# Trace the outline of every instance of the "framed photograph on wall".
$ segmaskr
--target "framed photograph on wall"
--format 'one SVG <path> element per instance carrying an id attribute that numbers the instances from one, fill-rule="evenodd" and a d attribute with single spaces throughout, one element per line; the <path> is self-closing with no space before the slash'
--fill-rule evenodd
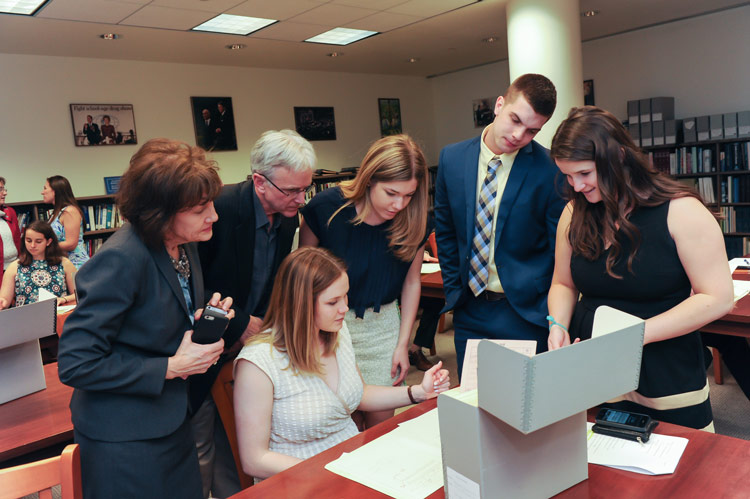
<path id="1" fill-rule="evenodd" d="M 584 80 L 583 84 L 584 92 L 584 105 L 595 105 L 594 87 L 594 83 L 593 79 L 589 80 Z"/>
<path id="2" fill-rule="evenodd" d="M 494 121 L 494 109 L 496 98 L 491 98 L 476 99 L 472 101 L 473 114 L 474 124 L 475 128 L 485 127 Z"/>
<path id="3" fill-rule="evenodd" d="M 196 145 L 208 151 L 215 151 L 238 150 L 237 144 L 235 124 L 233 116 L 232 97 L 191 97 L 191 105 L 196 141 Z"/>
<path id="4" fill-rule="evenodd" d="M 400 106 L 400 102 L 398 98 L 379 98 L 378 101 L 379 114 L 381 137 L 398 134 L 402 134 L 402 127 Z"/>
<path id="5" fill-rule="evenodd" d="M 334 107 L 294 107 L 295 128 L 298 133 L 305 138 L 310 141 L 336 140 L 336 133 L 334 111 Z"/>
<path id="6" fill-rule="evenodd" d="M 132 104 L 70 104 L 70 108 L 74 137 L 75 146 L 125 145 L 137 143 L 137 138 L 133 106 Z"/>

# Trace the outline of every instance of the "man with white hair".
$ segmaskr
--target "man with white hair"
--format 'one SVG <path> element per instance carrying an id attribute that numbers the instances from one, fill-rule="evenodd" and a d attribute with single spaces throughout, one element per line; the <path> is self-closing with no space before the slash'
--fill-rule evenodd
<path id="1" fill-rule="evenodd" d="M 223 337 L 227 348 L 243 344 L 259 331 L 267 306 L 276 273 L 281 262 L 290 252 L 298 223 L 298 209 L 305 203 L 305 195 L 312 187 L 312 173 L 316 163 L 316 156 L 311 143 L 292 130 L 271 131 L 263 132 L 251 151 L 251 174 L 245 182 L 225 186 L 214 202 L 219 219 L 213 226 L 213 238 L 198 246 L 206 290 L 234 298 L 235 315 Z M 209 491 L 216 497 L 226 497 L 240 490 L 238 481 L 235 489 L 227 475 L 236 477 L 234 461 L 228 447 L 225 453 L 222 445 L 226 439 L 216 416 L 216 410 L 209 392 L 222 364 L 232 358 L 227 356 L 205 374 L 191 377 L 191 406 L 194 412 L 193 427 L 206 497 Z M 218 430 L 215 449 L 213 445 L 213 432 Z"/>

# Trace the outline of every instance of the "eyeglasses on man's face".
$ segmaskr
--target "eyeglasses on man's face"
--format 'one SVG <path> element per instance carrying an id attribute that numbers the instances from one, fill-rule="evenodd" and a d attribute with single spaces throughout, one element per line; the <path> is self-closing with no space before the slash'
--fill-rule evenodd
<path id="1" fill-rule="evenodd" d="M 288 197 L 292 196 L 296 196 L 300 194 L 307 194 L 311 192 L 314 188 L 314 184 L 310 184 L 310 185 L 304 188 L 290 189 L 283 189 L 279 187 L 265 175 L 258 173 L 281 193 Z"/>

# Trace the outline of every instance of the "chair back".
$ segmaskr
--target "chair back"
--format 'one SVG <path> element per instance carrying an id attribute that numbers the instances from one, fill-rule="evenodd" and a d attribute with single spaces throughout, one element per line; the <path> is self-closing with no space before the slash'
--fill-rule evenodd
<path id="1" fill-rule="evenodd" d="M 40 499 L 52 499 L 52 486 L 61 485 L 61 499 L 82 499 L 83 495 L 81 483 L 80 452 L 78 444 L 72 444 L 65 447 L 61 455 L 56 457 L 0 470 L 0 499 L 15 499 L 38 492 Z"/>
<path id="2" fill-rule="evenodd" d="M 428 238 L 427 244 L 430 252 L 433 257 L 438 258 L 436 239 L 435 232 L 433 232 L 435 231 L 431 232 Z"/>
<path id="3" fill-rule="evenodd" d="M 233 362 L 228 362 L 221 369 L 217 378 L 212 387 L 211 392 L 213 399 L 218 411 L 231 447 L 242 489 L 252 486 L 254 482 L 252 477 L 244 473 L 240 459 L 235 422 L 233 402 Z"/>

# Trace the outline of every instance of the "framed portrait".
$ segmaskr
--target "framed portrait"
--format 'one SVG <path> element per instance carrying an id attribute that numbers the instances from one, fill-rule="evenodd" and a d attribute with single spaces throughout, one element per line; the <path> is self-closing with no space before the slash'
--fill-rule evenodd
<path id="1" fill-rule="evenodd" d="M 476 99 L 472 101 L 473 114 L 474 124 L 475 128 L 485 127 L 494 121 L 494 108 L 496 99 L 491 97 L 490 98 Z"/>
<path id="2" fill-rule="evenodd" d="M 336 133 L 334 111 L 334 107 L 294 107 L 295 128 L 298 133 L 305 138 L 310 141 L 336 140 Z"/>
<path id="3" fill-rule="evenodd" d="M 595 105 L 594 90 L 594 80 L 584 80 L 583 84 L 584 94 L 584 105 Z"/>
<path id="4" fill-rule="evenodd" d="M 133 106 L 132 104 L 70 104 L 70 108 L 75 146 L 92 146 L 137 144 L 137 138 Z"/>
<path id="5" fill-rule="evenodd" d="M 379 98 L 378 102 L 381 137 L 398 134 L 402 134 L 402 127 L 400 106 L 400 102 L 398 98 Z"/>
<path id="6" fill-rule="evenodd" d="M 235 124 L 233 116 L 232 97 L 191 97 L 191 105 L 196 141 L 196 145 L 208 151 L 217 151 L 238 150 L 237 144 Z"/>

